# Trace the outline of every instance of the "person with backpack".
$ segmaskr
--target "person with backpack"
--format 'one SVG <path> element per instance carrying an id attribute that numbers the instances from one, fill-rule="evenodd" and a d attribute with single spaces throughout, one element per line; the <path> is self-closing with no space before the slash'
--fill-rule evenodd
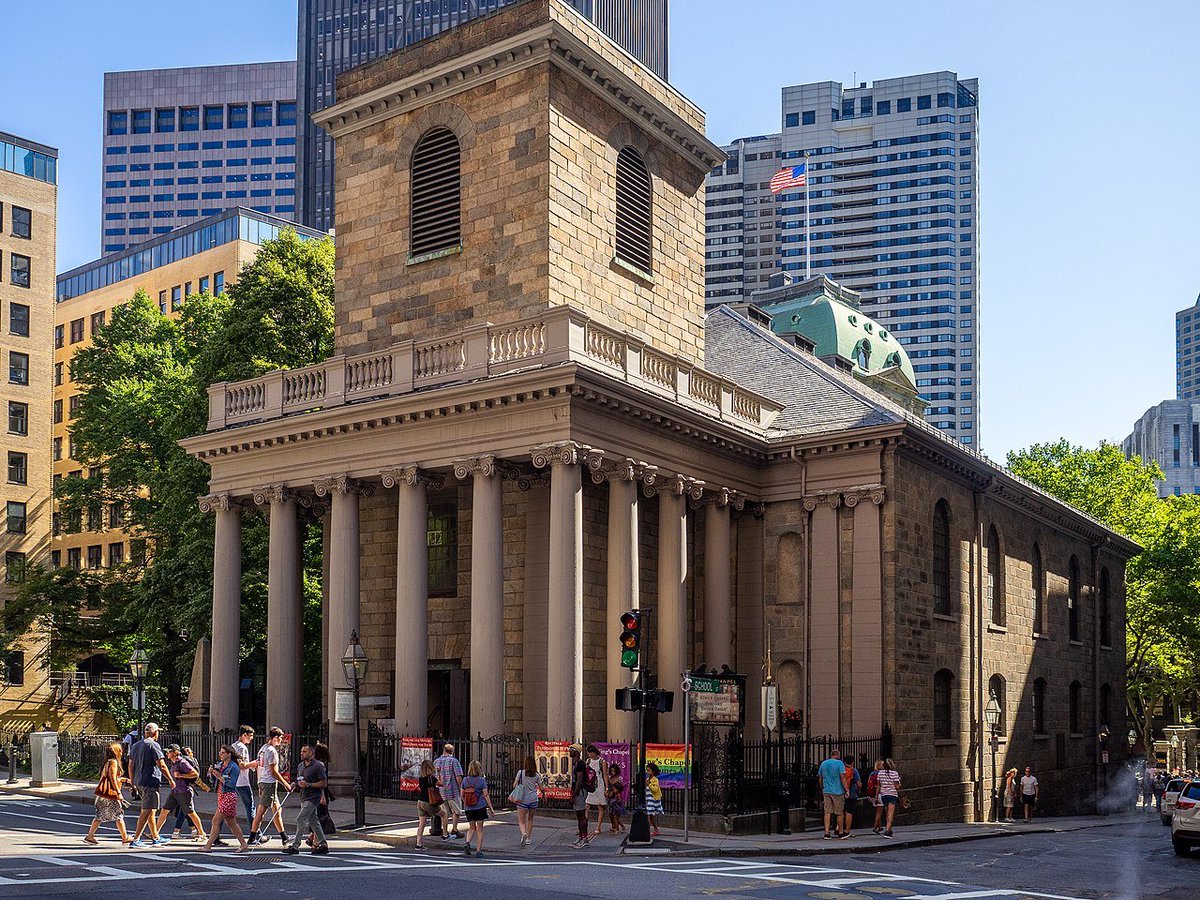
<path id="1" fill-rule="evenodd" d="M 494 816 L 494 812 L 488 792 L 487 781 L 483 774 L 481 762 L 473 760 L 468 767 L 467 774 L 462 780 L 462 790 L 461 797 L 468 826 L 464 855 L 482 857 L 484 841 L 484 822 L 490 816 Z M 473 854 L 471 843 L 473 834 L 476 839 L 476 846 Z"/>
<path id="2" fill-rule="evenodd" d="M 539 805 L 539 797 L 544 778 L 537 772 L 535 760 L 532 756 L 526 756 L 521 770 L 517 773 L 510 798 L 516 805 L 519 828 L 521 834 L 520 847 L 530 846 L 532 842 L 532 833 L 535 813 Z"/>
<path id="3" fill-rule="evenodd" d="M 862 788 L 861 776 L 853 763 L 853 754 L 844 755 L 845 774 L 844 783 L 846 791 L 845 806 L 841 828 L 841 839 L 846 839 L 852 836 L 853 819 L 855 811 L 859 801 L 859 795 Z"/>
<path id="4" fill-rule="evenodd" d="M 868 799 L 874 809 L 874 816 L 873 833 L 878 834 L 882 833 L 882 823 L 884 810 L 879 794 L 879 786 L 878 773 L 883 769 L 884 761 L 876 758 L 872 772 L 868 777 L 866 790 Z"/>
<path id="5" fill-rule="evenodd" d="M 589 841 L 598 836 L 602 828 L 607 804 L 608 776 L 607 769 L 595 744 L 588 744 L 586 750 L 587 758 L 586 762 L 587 768 L 585 779 L 587 814 L 588 820 L 595 809 L 597 817 L 595 828 L 588 836 Z"/>

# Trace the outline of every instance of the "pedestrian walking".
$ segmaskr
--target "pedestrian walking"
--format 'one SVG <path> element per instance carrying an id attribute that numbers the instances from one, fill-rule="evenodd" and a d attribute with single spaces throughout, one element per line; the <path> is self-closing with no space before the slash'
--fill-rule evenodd
<path id="1" fill-rule="evenodd" d="M 509 797 L 516 804 L 519 829 L 521 834 L 520 847 L 531 846 L 535 814 L 539 804 L 540 793 L 543 783 L 543 777 L 537 772 L 535 760 L 532 756 L 526 756 L 521 769 L 514 780 L 513 789 Z"/>
<path id="2" fill-rule="evenodd" d="M 842 820 L 844 815 L 846 794 L 845 783 L 846 768 L 840 757 L 840 751 L 833 749 L 826 760 L 822 762 L 818 769 L 818 777 L 821 782 L 823 797 L 824 829 L 824 840 L 832 839 L 831 828 L 835 829 L 840 838 Z"/>
<path id="3" fill-rule="evenodd" d="M 596 814 L 595 830 L 590 832 L 588 841 L 600 835 L 606 813 L 608 781 L 607 767 L 601 757 L 598 748 L 593 744 L 588 744 L 586 750 L 586 763 L 587 767 L 586 780 L 587 795 L 585 799 L 587 806 L 587 816 L 590 821 L 593 809 Z"/>
<path id="4" fill-rule="evenodd" d="M 218 793 L 217 806 L 212 818 L 207 842 L 201 850 L 210 852 L 219 835 L 221 825 L 225 824 L 239 841 L 240 847 L 236 852 L 243 853 L 248 852 L 249 844 L 237 821 L 238 804 L 237 783 L 240 770 L 231 747 L 224 744 L 218 751 L 219 763 L 209 766 L 208 774 L 216 780 Z"/>
<path id="5" fill-rule="evenodd" d="M 1014 767 L 1006 771 L 1004 778 L 1003 799 L 1005 822 L 1014 822 L 1013 814 L 1016 803 L 1018 770 Z"/>
<path id="6" fill-rule="evenodd" d="M 245 808 L 246 820 L 249 828 L 254 819 L 255 807 L 253 790 L 251 784 L 251 769 L 248 765 L 251 757 L 251 747 L 255 732 L 251 726 L 242 724 L 239 728 L 239 737 L 231 746 L 236 761 L 239 767 L 239 776 L 236 790 L 239 799 Z"/>
<path id="7" fill-rule="evenodd" d="M 661 771 L 659 766 L 653 762 L 648 762 L 645 769 L 646 785 L 646 812 L 651 827 L 651 837 L 659 836 L 658 817 L 663 815 L 662 790 L 659 778 Z"/>
<path id="8" fill-rule="evenodd" d="M 625 813 L 624 796 L 625 785 L 621 775 L 620 765 L 612 762 L 608 767 L 608 787 L 606 793 L 608 803 L 607 807 L 610 820 L 610 832 L 614 834 L 620 834 L 626 831 L 621 819 Z"/>
<path id="9" fill-rule="evenodd" d="M 268 739 L 260 749 L 256 760 L 245 764 L 256 771 L 258 778 L 258 806 L 251 825 L 250 844 L 266 844 L 266 837 L 259 829 L 268 812 L 283 845 L 289 843 L 282 819 L 282 798 L 278 795 L 281 787 L 285 796 L 292 791 L 292 787 L 279 769 L 279 750 L 284 732 L 279 727 L 272 727 L 268 732 Z"/>
<path id="10" fill-rule="evenodd" d="M 1156 770 L 1155 777 L 1153 783 L 1153 794 L 1156 810 L 1160 815 L 1162 811 L 1162 805 L 1166 788 L 1169 778 L 1168 774 L 1162 770 Z"/>
<path id="11" fill-rule="evenodd" d="M 1027 824 L 1032 821 L 1035 808 L 1040 796 L 1040 788 L 1038 780 L 1032 773 L 1032 767 L 1026 766 L 1024 775 L 1020 779 L 1021 798 L 1024 815 L 1024 820 Z"/>
<path id="12" fill-rule="evenodd" d="M 169 793 L 157 826 L 161 834 L 166 825 L 167 819 L 172 813 L 176 814 L 172 838 L 180 838 L 182 826 L 185 821 L 190 821 L 195 829 L 193 840 L 199 840 L 204 831 L 203 824 L 194 809 L 194 786 L 197 782 L 200 774 L 197 766 L 183 753 L 177 744 L 171 744 L 167 749 L 167 756 L 174 784 Z"/>
<path id="13" fill-rule="evenodd" d="M 494 813 L 481 763 L 474 759 L 470 764 L 461 785 L 462 790 L 461 797 L 468 828 L 464 851 L 467 856 L 472 856 L 472 834 L 476 838 L 475 856 L 482 857 L 483 853 L 485 820 Z"/>
<path id="14" fill-rule="evenodd" d="M 135 781 L 141 797 L 140 811 L 134 839 L 129 846 L 139 848 L 147 845 L 141 839 L 142 829 L 148 829 L 151 837 L 151 846 L 160 846 L 169 843 L 170 839 L 161 837 L 158 830 L 157 817 L 161 802 L 160 791 L 164 778 L 173 789 L 175 782 L 166 764 L 164 752 L 156 739 L 160 729 L 154 722 L 145 725 L 144 738 L 133 746 Z"/>
<path id="15" fill-rule="evenodd" d="M 107 746 L 101 774 L 95 792 L 95 816 L 83 842 L 90 844 L 97 844 L 96 833 L 101 824 L 109 822 L 115 823 L 123 844 L 130 844 L 130 839 L 126 831 L 123 815 L 126 803 L 120 790 L 127 780 L 122 773 L 122 761 L 123 753 L 122 744 L 113 742 Z"/>
<path id="16" fill-rule="evenodd" d="M 876 759 L 872 771 L 868 777 L 867 784 L 867 796 L 874 810 L 874 820 L 872 832 L 879 835 L 882 831 L 884 808 L 880 798 L 878 774 L 884 767 L 884 759 Z"/>
<path id="17" fill-rule="evenodd" d="M 853 764 L 853 754 L 844 755 L 846 774 L 844 780 L 846 795 L 845 809 L 841 826 L 841 838 L 846 839 L 852 837 L 853 819 L 854 813 L 858 805 L 860 792 L 862 788 L 861 777 L 857 769 Z"/>
<path id="18" fill-rule="evenodd" d="M 893 832 L 895 814 L 901 801 L 902 791 L 901 776 L 895 768 L 894 761 L 890 758 L 883 760 L 883 768 L 876 773 L 879 789 L 880 802 L 885 814 L 885 828 L 882 833 L 883 837 L 890 839 L 894 837 Z"/>
<path id="19" fill-rule="evenodd" d="M 416 837 L 415 849 L 424 850 L 423 839 L 427 820 L 431 818 L 445 817 L 443 796 L 438 786 L 438 780 L 435 767 L 429 759 L 421 760 L 419 772 L 417 809 L 418 813 L 418 829 Z"/>
<path id="20" fill-rule="evenodd" d="M 443 839 L 450 840 L 462 838 L 458 830 L 458 822 L 462 811 L 461 788 L 464 775 L 462 767 L 454 754 L 454 746 L 450 743 L 445 743 L 441 756 L 433 761 L 443 799 L 445 817 L 450 822 Z"/>
<path id="21" fill-rule="evenodd" d="M 337 829 L 331 815 L 331 806 L 336 798 L 327 784 L 322 791 L 322 798 L 318 813 L 321 826 L 326 838 L 337 833 Z M 319 740 L 314 746 L 314 755 L 325 767 L 327 773 L 332 771 L 332 761 L 328 746 Z M 315 834 L 310 833 L 308 840 L 309 846 L 314 846 Z"/>
<path id="22" fill-rule="evenodd" d="M 589 769 L 586 762 L 582 760 L 582 746 L 577 743 L 570 745 L 568 752 L 571 768 L 572 806 L 577 818 L 578 837 L 571 849 L 581 849 L 587 846 L 588 840 L 587 781 Z"/>
<path id="23" fill-rule="evenodd" d="M 328 774 L 325 765 L 317 759 L 313 745 L 305 744 L 300 749 L 301 762 L 297 769 L 296 785 L 301 792 L 301 807 L 297 819 L 293 838 L 291 844 L 284 847 L 283 852 L 293 856 L 300 852 L 299 846 L 303 837 L 311 830 L 316 840 L 311 851 L 311 855 L 325 855 L 329 853 L 328 844 L 321 825 L 319 812 L 323 797 L 323 791 L 328 782 Z"/>

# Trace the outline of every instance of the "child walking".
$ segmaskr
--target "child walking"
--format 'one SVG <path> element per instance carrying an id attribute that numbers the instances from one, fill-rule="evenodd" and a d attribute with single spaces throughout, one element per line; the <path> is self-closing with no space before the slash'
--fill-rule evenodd
<path id="1" fill-rule="evenodd" d="M 623 798 L 624 785 L 621 776 L 621 770 L 619 764 L 611 763 L 608 768 L 609 779 L 606 794 L 608 802 L 608 810 L 610 822 L 610 833 L 619 834 L 624 832 L 625 828 L 622 822 L 622 818 L 625 813 Z"/>
<path id="2" fill-rule="evenodd" d="M 647 790 L 646 811 L 652 831 L 651 836 L 659 836 L 658 817 L 663 814 L 662 791 L 659 781 L 660 769 L 654 762 L 648 762 L 646 766 L 647 782 Z"/>

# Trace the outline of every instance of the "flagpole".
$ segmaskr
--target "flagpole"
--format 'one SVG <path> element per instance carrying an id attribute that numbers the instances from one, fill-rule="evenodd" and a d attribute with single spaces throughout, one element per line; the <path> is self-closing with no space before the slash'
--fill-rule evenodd
<path id="1" fill-rule="evenodd" d="M 806 195 L 805 200 L 805 280 L 811 279 L 811 240 L 810 189 L 811 174 L 809 168 L 809 154 L 805 151 L 804 158 Z"/>

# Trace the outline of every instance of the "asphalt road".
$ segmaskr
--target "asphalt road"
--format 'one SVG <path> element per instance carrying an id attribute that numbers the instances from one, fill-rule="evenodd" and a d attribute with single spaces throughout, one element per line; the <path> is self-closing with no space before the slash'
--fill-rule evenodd
<path id="1" fill-rule="evenodd" d="M 212 895 L 236 892 L 322 898 L 409 896 L 537 900 L 570 896 L 619 899 L 714 895 L 729 898 L 818 898 L 822 900 L 878 900 L 883 897 L 950 900 L 996 897 L 1086 898 L 1183 897 L 1200 893 L 1200 855 L 1178 860 L 1171 852 L 1167 830 L 1154 823 L 1042 835 L 1029 835 L 890 852 L 786 859 L 589 855 L 587 851 L 569 856 L 496 855 L 478 861 L 440 848 L 421 854 L 354 840 L 336 842 L 330 857 L 282 856 L 277 843 L 244 856 L 229 853 L 201 854 L 192 843 L 175 841 L 168 847 L 136 851 L 121 848 L 111 825 L 102 829 L 102 846 L 93 848 L 81 844 L 91 815 L 84 805 L 13 796 L 0 796 L 0 896 L 113 898 Z"/>

